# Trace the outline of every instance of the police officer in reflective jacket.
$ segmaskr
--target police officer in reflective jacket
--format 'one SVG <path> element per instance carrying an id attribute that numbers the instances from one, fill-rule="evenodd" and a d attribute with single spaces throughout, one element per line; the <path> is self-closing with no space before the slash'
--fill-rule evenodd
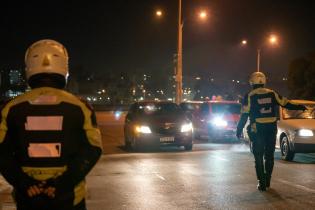
<path id="1" fill-rule="evenodd" d="M 258 190 L 263 191 L 270 187 L 270 182 L 274 164 L 274 155 L 277 130 L 277 118 L 276 113 L 279 105 L 288 109 L 301 110 L 305 110 L 306 106 L 292 104 L 289 100 L 281 96 L 273 90 L 265 88 L 266 78 L 262 72 L 254 72 L 250 77 L 249 82 L 253 89 L 249 93 L 245 95 L 242 105 L 242 115 L 237 127 L 237 137 L 240 138 L 243 129 L 249 116 L 250 123 L 250 131 L 253 136 L 251 137 L 255 162 L 256 173 L 258 181 Z"/>
<path id="2" fill-rule="evenodd" d="M 100 131 L 97 127 L 95 113 L 88 104 L 68 92 L 64 91 L 68 75 L 68 55 L 64 45 L 52 40 L 41 40 L 30 46 L 25 55 L 26 75 L 31 91 L 17 97 L 4 104 L 1 110 L 0 135 L 0 171 L 3 176 L 14 188 L 14 196 L 18 210 L 86 210 L 85 199 L 85 178 L 102 154 Z"/>

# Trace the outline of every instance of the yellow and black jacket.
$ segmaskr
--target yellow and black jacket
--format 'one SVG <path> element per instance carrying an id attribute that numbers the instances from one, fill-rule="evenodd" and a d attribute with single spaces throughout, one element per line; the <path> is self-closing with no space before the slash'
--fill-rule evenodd
<path id="1" fill-rule="evenodd" d="M 65 91 L 59 89 L 47 87 L 40 88 L 36 88 L 4 104 L 1 110 L 0 135 L 0 172 L 4 177 L 14 188 L 17 194 L 17 198 L 23 200 L 26 196 L 25 190 L 29 185 L 34 184 L 40 181 L 48 181 L 53 183 L 59 191 L 59 196 L 55 198 L 69 198 L 74 206 L 82 201 L 85 196 L 85 177 L 95 164 L 102 154 L 101 135 L 97 127 L 95 114 L 88 104 L 82 101 L 75 96 Z"/>
<path id="2" fill-rule="evenodd" d="M 277 110 L 279 105 L 289 109 L 302 110 L 306 108 L 302 105 L 297 105 L 293 104 L 286 98 L 281 96 L 273 90 L 262 87 L 254 89 L 247 94 L 245 96 L 242 103 L 242 114 L 239 122 L 237 128 L 239 134 L 246 123 L 247 119 L 249 117 L 253 133 L 255 131 L 255 127 L 256 123 L 267 124 L 272 124 L 276 125 L 277 117 Z"/>

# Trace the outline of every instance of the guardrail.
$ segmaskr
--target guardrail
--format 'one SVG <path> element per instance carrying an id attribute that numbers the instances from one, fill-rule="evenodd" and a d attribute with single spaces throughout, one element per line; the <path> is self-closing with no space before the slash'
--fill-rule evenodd
<path id="1" fill-rule="evenodd" d="M 128 111 L 129 107 L 129 105 L 104 105 L 96 104 L 92 104 L 93 107 L 95 111 Z"/>

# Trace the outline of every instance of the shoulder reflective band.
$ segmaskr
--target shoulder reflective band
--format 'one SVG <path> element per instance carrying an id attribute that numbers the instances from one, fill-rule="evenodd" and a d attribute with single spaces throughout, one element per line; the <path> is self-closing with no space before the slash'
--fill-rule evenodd
<path id="1" fill-rule="evenodd" d="M 30 100 L 31 105 L 32 104 L 41 105 L 45 105 L 58 104 L 59 102 L 56 95 L 39 95 L 38 97 L 33 100 Z"/>

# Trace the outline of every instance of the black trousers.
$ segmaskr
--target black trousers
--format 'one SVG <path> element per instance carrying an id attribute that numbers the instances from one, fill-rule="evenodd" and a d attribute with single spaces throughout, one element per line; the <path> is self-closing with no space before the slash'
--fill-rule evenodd
<path id="1" fill-rule="evenodd" d="M 255 159 L 255 164 L 257 179 L 262 183 L 266 183 L 266 179 L 270 181 L 274 165 L 274 156 L 276 139 L 277 129 L 276 123 L 271 123 L 265 124 L 257 123 L 256 125 L 257 131 L 255 135 L 255 138 L 253 138 L 253 152 Z"/>

